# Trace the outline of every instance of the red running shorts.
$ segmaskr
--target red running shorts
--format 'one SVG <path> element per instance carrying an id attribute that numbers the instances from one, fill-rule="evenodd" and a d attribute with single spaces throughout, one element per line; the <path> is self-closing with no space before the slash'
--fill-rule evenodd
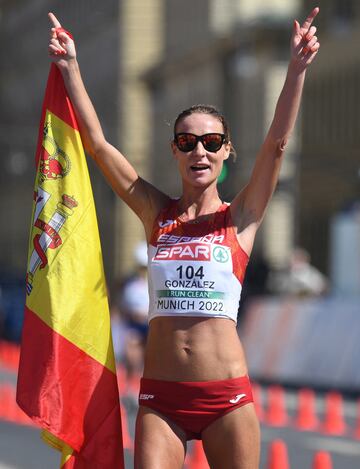
<path id="1" fill-rule="evenodd" d="M 250 381 L 248 375 L 237 378 L 216 381 L 192 382 L 176 382 L 142 378 L 140 384 L 139 405 L 149 408 L 168 418 L 186 433 L 187 440 L 196 439 L 201 439 L 201 433 L 210 424 L 227 413 L 253 401 Z"/>

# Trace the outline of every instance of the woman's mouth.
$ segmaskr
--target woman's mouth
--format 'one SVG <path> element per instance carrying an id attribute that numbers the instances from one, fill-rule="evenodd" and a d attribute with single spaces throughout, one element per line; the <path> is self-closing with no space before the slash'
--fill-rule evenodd
<path id="1" fill-rule="evenodd" d="M 206 170 L 210 168 L 210 166 L 205 164 L 195 164 L 197 165 L 193 165 L 190 167 L 192 171 L 198 172 Z"/>

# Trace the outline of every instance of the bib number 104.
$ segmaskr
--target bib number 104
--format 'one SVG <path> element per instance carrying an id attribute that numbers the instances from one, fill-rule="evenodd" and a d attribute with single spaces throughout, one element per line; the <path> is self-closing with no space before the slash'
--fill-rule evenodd
<path id="1" fill-rule="evenodd" d="M 179 278 L 182 279 L 186 278 L 187 279 L 197 278 L 201 279 L 204 277 L 203 266 L 201 266 L 196 269 L 191 265 L 189 265 L 185 267 L 181 265 L 175 270 L 179 272 Z"/>

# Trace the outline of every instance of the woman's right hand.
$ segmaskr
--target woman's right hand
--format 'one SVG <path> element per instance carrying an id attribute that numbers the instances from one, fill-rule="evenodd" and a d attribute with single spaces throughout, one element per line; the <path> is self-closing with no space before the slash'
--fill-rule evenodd
<path id="1" fill-rule="evenodd" d="M 291 41 L 291 61 L 300 71 L 306 69 L 311 64 L 318 52 L 320 47 L 320 44 L 316 35 L 317 28 L 311 24 L 319 12 L 319 8 L 315 6 L 301 26 L 297 20 L 294 21 L 293 33 Z"/>
<path id="2" fill-rule="evenodd" d="M 52 27 L 50 33 L 49 54 L 53 62 L 60 68 L 67 68 L 70 61 L 72 60 L 76 60 L 76 52 L 75 45 L 73 40 L 62 28 L 60 23 L 54 14 L 50 12 L 48 16 L 52 24 Z"/>

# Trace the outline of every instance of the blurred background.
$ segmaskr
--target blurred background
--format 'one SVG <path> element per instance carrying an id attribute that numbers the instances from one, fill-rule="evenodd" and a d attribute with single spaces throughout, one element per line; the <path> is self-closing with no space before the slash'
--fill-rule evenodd
<path id="1" fill-rule="evenodd" d="M 172 196 L 179 195 L 180 184 L 170 149 L 173 122 L 180 111 L 193 104 L 205 103 L 217 105 L 228 119 L 237 159 L 226 163 L 218 186 L 222 197 L 229 201 L 248 180 L 257 151 L 269 126 L 286 73 L 293 18 L 303 19 L 314 6 L 321 6 L 316 22 L 321 50 L 307 75 L 300 116 L 284 162 L 279 183 L 258 236 L 245 281 L 243 296 L 239 309 L 239 332 L 245 344 L 252 378 L 263 387 L 261 395 L 272 385 L 282 385 L 287 391 L 285 401 L 291 403 L 292 393 L 307 385 L 325 398 L 326 391 L 339 392 L 348 401 L 352 422 L 356 425 L 355 403 L 360 389 L 360 56 L 356 46 L 360 41 L 360 2 L 353 0 L 195 0 L 109 0 L 101 3 L 94 0 L 0 0 L 0 149 L 0 208 L 3 221 L 0 233 L 0 333 L 3 343 L 14 345 L 20 342 L 24 297 L 24 285 L 35 169 L 34 158 L 42 101 L 49 68 L 48 47 L 49 24 L 46 12 L 53 11 L 66 29 L 74 34 L 84 81 L 96 108 L 108 140 L 121 149 L 142 176 Z M 136 404 L 137 379 L 141 373 L 143 344 L 146 339 L 146 275 L 143 258 L 143 228 L 134 215 L 113 193 L 89 159 L 89 164 L 96 204 L 110 299 L 116 357 L 120 365 L 131 434 Z M 356 459 L 339 463 L 341 469 L 360 467 L 359 441 L 346 441 Z M 8 365 L 1 382 L 14 383 L 16 379 Z M 311 467 L 299 462 L 294 468 Z"/>

